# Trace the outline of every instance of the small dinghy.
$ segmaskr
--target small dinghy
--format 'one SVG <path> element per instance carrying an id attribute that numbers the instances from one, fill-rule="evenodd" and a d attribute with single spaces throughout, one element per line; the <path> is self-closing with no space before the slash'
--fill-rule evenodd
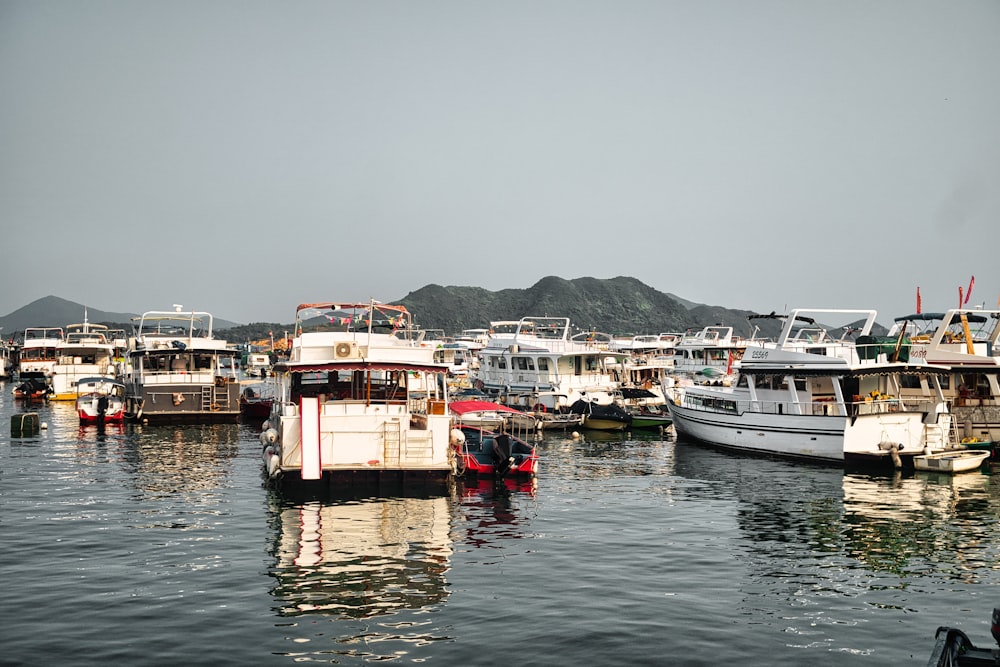
<path id="1" fill-rule="evenodd" d="M 977 470 L 990 455 L 989 451 L 966 450 L 951 450 L 935 453 L 914 456 L 914 468 L 918 470 L 954 473 L 967 472 Z"/>

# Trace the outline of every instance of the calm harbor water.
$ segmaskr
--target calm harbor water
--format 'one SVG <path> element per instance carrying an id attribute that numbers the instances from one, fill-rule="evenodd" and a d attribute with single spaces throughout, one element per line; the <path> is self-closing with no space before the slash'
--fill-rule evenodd
<path id="1" fill-rule="evenodd" d="M 71 404 L 21 406 L 11 398 L 9 382 L 0 394 L 5 433 L 0 443 L 0 535 L 5 604 L 0 609 L 0 665 L 21 665 L 370 663 L 577 665 L 625 664 L 926 665 L 938 624 L 958 625 L 980 645 L 989 645 L 989 613 L 1000 601 L 1000 474 L 868 476 L 827 468 L 725 454 L 653 434 L 626 439 L 591 433 L 580 439 L 551 435 L 540 441 L 541 471 L 535 483 L 496 490 L 491 485 L 460 487 L 428 497 L 295 501 L 271 494 L 261 485 L 258 430 L 251 425 L 80 428 Z M 10 437 L 10 416 L 30 408 L 48 427 L 32 437 Z"/>

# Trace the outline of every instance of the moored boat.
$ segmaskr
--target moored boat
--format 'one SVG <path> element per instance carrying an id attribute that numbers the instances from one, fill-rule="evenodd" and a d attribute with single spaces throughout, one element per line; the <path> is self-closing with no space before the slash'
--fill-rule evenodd
<path id="1" fill-rule="evenodd" d="M 490 477 L 497 479 L 524 477 L 534 477 L 538 470 L 539 458 L 534 446 L 510 433 L 498 432 L 474 426 L 462 425 L 452 430 L 451 438 L 452 446 L 456 448 L 458 457 L 457 476 Z"/>
<path id="2" fill-rule="evenodd" d="M 451 420 L 444 380 L 449 366 L 433 362 L 433 348 L 420 345 L 420 332 L 413 328 L 410 314 L 404 306 L 372 303 L 330 302 L 303 304 L 297 308 L 290 357 L 273 365 L 278 394 L 262 434 L 264 471 L 270 484 L 305 486 L 333 490 L 354 486 L 443 486 L 456 469 L 455 451 L 449 444 Z"/>
<path id="3" fill-rule="evenodd" d="M 239 352 L 228 347 L 226 341 L 213 336 L 213 316 L 205 311 L 182 311 L 179 306 L 175 311 L 148 311 L 134 320 L 135 331 L 130 343 L 124 380 L 126 387 L 126 419 L 151 423 L 203 423 L 236 422 L 239 418 L 239 384 L 226 367 L 235 367 L 234 358 Z"/>
<path id="4" fill-rule="evenodd" d="M 498 430 L 509 424 L 515 415 L 522 414 L 519 410 L 494 402 L 482 400 L 465 400 L 449 402 L 449 409 L 454 415 L 456 425 L 462 425 L 477 426 L 481 428 L 492 430 Z"/>
<path id="5" fill-rule="evenodd" d="M 927 667 L 987 667 L 1000 665 L 1000 650 L 976 646 L 964 631 L 954 627 L 939 626 L 935 634 L 935 642 Z M 1000 646 L 1000 608 L 994 608 L 991 618 L 991 634 L 995 642 Z"/>
<path id="6" fill-rule="evenodd" d="M 79 393 L 75 403 L 76 410 L 82 425 L 120 422 L 124 421 L 125 385 L 121 381 L 105 376 L 79 378 L 76 385 Z"/>
<path id="7" fill-rule="evenodd" d="M 82 324 L 71 324 L 66 326 L 64 337 L 56 346 L 57 360 L 52 370 L 51 381 L 52 389 L 51 400 L 76 400 L 82 391 L 77 385 L 82 379 L 100 376 L 114 378 L 118 375 L 115 360 L 115 346 L 108 336 L 108 328 L 104 325 L 88 323 L 86 313 Z"/>
<path id="8" fill-rule="evenodd" d="M 734 387 L 691 385 L 669 406 L 677 435 L 719 447 L 755 453 L 830 462 L 902 466 L 905 459 L 928 451 L 941 451 L 947 447 L 952 419 L 939 381 L 950 369 L 929 364 L 888 361 L 883 343 L 876 341 L 868 348 L 859 341 L 869 334 L 877 313 L 873 311 L 812 309 L 791 311 L 773 347 L 748 348 L 738 366 L 738 381 Z M 802 327 L 803 314 L 864 320 L 857 341 L 832 337 L 824 328 Z M 901 386 L 922 387 L 920 392 L 902 397 Z"/>
<path id="9" fill-rule="evenodd" d="M 246 420 L 257 420 L 258 423 L 270 416 L 276 392 L 274 383 L 266 381 L 246 383 L 242 385 L 239 402 L 241 417 Z"/>
<path id="10" fill-rule="evenodd" d="M 990 452 L 962 449 L 958 449 L 914 456 L 913 461 L 915 470 L 952 473 L 971 472 L 979 469 L 990 456 Z"/>

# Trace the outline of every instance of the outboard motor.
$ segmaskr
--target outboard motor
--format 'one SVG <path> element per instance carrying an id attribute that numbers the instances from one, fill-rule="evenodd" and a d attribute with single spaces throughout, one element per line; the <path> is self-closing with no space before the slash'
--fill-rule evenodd
<path id="1" fill-rule="evenodd" d="M 107 396 L 101 395 L 98 399 L 96 404 L 97 412 L 97 416 L 99 421 L 104 421 L 108 408 L 109 404 L 109 400 Z"/>
<path id="2" fill-rule="evenodd" d="M 493 456 L 494 476 L 498 479 L 505 477 L 513 465 L 514 461 L 512 454 L 512 443 L 510 437 L 506 434 L 499 434 L 494 437 L 493 444 Z"/>

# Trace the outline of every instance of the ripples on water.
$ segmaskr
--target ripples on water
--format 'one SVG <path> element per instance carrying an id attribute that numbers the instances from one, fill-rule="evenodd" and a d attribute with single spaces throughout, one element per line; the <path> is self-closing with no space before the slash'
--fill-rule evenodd
<path id="1" fill-rule="evenodd" d="M 79 428 L 71 405 L 35 406 L 48 427 L 35 437 L 5 438 L 0 446 L 0 559 L 6 579 L 0 664 L 289 664 L 295 662 L 563 665 L 628 664 L 926 664 L 937 625 L 956 624 L 987 646 L 989 611 L 1000 604 L 998 567 L 1000 489 L 995 475 L 866 477 L 822 467 L 727 455 L 655 435 L 547 437 L 539 443 L 543 461 L 538 481 L 517 485 L 468 484 L 427 496 L 296 500 L 269 494 L 261 485 L 257 430 L 247 425 Z M 5 420 L 20 409 L 4 388 L 0 410 Z"/>

